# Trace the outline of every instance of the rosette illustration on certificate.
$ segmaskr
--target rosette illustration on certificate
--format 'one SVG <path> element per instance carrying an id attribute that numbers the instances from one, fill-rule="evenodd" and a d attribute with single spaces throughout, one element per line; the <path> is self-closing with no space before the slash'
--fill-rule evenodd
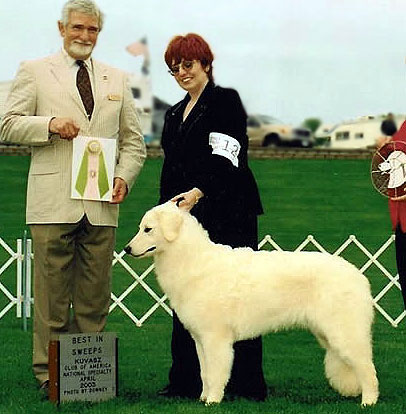
<path id="1" fill-rule="evenodd" d="M 111 201 L 112 194 L 116 148 L 116 141 L 112 139 L 78 136 L 73 142 L 72 173 L 71 197 L 75 199 L 106 201 Z"/>

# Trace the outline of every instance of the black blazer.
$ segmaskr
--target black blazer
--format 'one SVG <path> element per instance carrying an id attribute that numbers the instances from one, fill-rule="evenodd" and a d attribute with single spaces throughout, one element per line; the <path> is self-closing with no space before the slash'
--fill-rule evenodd
<path id="1" fill-rule="evenodd" d="M 263 213 L 262 207 L 256 183 L 247 161 L 248 138 L 246 134 L 246 122 L 247 116 L 239 96 L 235 90 L 222 88 L 209 82 L 192 110 L 184 122 L 182 120 L 184 109 L 190 99 L 189 95 L 166 112 L 161 144 L 165 155 L 161 176 L 160 203 L 167 201 L 176 195 L 197 186 L 205 195 L 191 211 L 191 212 L 208 231 L 211 238 L 216 240 L 219 232 L 225 233 L 236 226 L 244 227 L 247 217 L 256 216 Z M 236 139 L 241 147 L 238 156 L 238 166 L 233 165 L 232 161 L 224 156 L 213 154 L 213 149 L 209 142 L 209 136 L 211 132 L 221 133 Z"/>

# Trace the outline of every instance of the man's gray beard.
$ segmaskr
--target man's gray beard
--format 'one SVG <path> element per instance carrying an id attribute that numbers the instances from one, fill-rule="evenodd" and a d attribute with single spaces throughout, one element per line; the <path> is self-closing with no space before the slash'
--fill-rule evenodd
<path id="1" fill-rule="evenodd" d="M 69 48 L 69 50 L 71 53 L 79 58 L 86 59 L 91 55 L 93 49 L 93 45 L 84 45 L 76 43 L 72 43 Z"/>

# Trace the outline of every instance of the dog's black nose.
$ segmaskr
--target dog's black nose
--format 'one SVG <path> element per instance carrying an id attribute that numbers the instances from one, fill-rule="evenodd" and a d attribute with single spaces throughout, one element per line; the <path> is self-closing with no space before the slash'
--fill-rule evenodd
<path id="1" fill-rule="evenodd" d="M 126 246 L 124 249 L 124 250 L 127 254 L 131 254 L 131 247 L 130 246 Z"/>

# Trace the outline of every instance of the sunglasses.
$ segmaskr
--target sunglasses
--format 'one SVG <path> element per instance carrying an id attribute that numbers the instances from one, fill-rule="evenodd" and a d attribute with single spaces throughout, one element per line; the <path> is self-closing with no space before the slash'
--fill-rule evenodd
<path id="1" fill-rule="evenodd" d="M 189 61 L 184 61 L 179 64 L 172 66 L 170 70 L 168 70 L 168 71 L 171 76 L 175 76 L 179 74 L 180 68 L 181 68 L 186 71 L 188 71 L 192 69 L 194 65 L 195 61 L 193 60 Z"/>

